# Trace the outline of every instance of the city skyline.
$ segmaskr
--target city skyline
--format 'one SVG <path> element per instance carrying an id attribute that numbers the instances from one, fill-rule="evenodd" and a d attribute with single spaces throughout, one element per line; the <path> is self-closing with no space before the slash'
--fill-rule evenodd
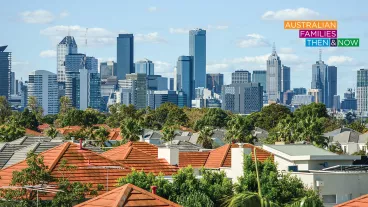
<path id="1" fill-rule="evenodd" d="M 110 15 L 94 16 L 93 12 L 98 12 L 102 8 L 99 2 L 87 12 L 80 11 L 82 2 L 73 2 L 73 8 L 68 7 L 68 1 L 52 4 L 45 1 L 39 1 L 30 6 L 24 6 L 18 3 L 10 3 L 7 8 L 0 9 L 3 17 L 0 21 L 4 27 L 12 32 L 0 34 L 0 45 L 9 45 L 7 51 L 12 52 L 13 60 L 12 69 L 16 74 L 16 79 L 26 79 L 31 71 L 38 70 L 47 70 L 56 74 L 56 45 L 68 34 L 75 37 L 78 45 L 79 52 L 93 56 L 103 61 L 111 59 L 116 61 L 116 39 L 120 33 L 133 33 L 135 42 L 134 55 L 134 60 L 139 60 L 145 58 L 152 60 L 155 65 L 155 73 L 168 77 L 172 77 L 177 58 L 181 55 L 188 55 L 189 29 L 201 28 L 206 30 L 207 44 L 207 73 L 224 73 L 224 84 L 229 84 L 231 79 L 231 73 L 242 68 L 249 71 L 266 69 L 266 60 L 272 51 L 272 42 L 276 42 L 276 50 L 283 63 L 291 68 L 291 88 L 300 87 L 310 88 L 310 82 L 312 78 L 312 66 L 319 58 L 318 48 L 305 48 L 304 43 L 297 38 L 297 31 L 283 31 L 283 19 L 330 19 L 337 20 L 339 24 L 339 36 L 361 38 L 361 44 L 360 48 L 333 48 L 323 49 L 322 60 L 337 67 L 338 87 L 338 95 L 342 96 L 347 88 L 356 88 L 356 71 L 368 65 L 364 57 L 364 51 L 368 50 L 364 42 L 368 35 L 365 31 L 368 27 L 362 24 L 365 17 L 363 8 L 357 4 L 351 4 L 343 7 L 332 3 L 332 1 L 319 2 L 315 1 L 318 7 L 311 2 L 296 5 L 291 0 L 275 6 L 270 10 L 259 5 L 247 5 L 241 1 L 228 6 L 223 2 L 213 2 L 210 10 L 205 10 L 205 16 L 191 12 L 191 16 L 184 13 L 191 6 L 194 11 L 199 11 L 205 9 L 205 3 L 200 3 L 195 7 L 190 4 L 167 2 L 169 1 L 133 2 L 128 9 L 119 1 L 108 1 L 103 4 L 111 4 L 115 7 L 109 9 Z M 85 28 L 89 28 L 87 34 L 88 46 L 85 45 Z M 135 21 L 121 21 L 126 16 Z M 224 9 L 224 15 L 215 15 Z M 245 7 L 249 8 L 246 13 L 241 9 Z"/>

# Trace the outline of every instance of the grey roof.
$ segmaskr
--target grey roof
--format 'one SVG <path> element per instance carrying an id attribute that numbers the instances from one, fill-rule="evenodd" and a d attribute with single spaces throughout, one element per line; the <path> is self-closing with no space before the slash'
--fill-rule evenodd
<path id="1" fill-rule="evenodd" d="M 190 142 L 189 141 L 191 137 L 192 136 L 175 136 L 173 140 L 184 141 Z"/>
<path id="2" fill-rule="evenodd" d="M 7 47 L 7 45 L 3 46 L 0 46 L 0 52 L 4 52 Z"/>
<path id="3" fill-rule="evenodd" d="M 362 134 L 359 136 L 358 143 L 366 144 L 368 141 L 368 134 Z"/>
<path id="4" fill-rule="evenodd" d="M 67 36 L 63 38 L 63 39 L 59 44 L 75 45 L 77 45 L 75 40 L 73 36 Z"/>
<path id="5" fill-rule="evenodd" d="M 195 144 L 185 141 L 173 140 L 170 146 L 172 148 L 176 148 L 180 150 L 178 151 L 201 151 L 202 149 L 201 147 Z M 158 145 L 158 147 L 166 147 L 166 145 Z"/>
<path id="6" fill-rule="evenodd" d="M 213 131 L 213 135 L 210 137 L 215 138 L 223 139 L 225 138 L 226 130 L 222 129 L 216 129 L 214 130 Z"/>
<path id="7" fill-rule="evenodd" d="M 361 133 L 354 131 L 345 131 L 343 132 L 338 134 L 330 138 L 331 142 L 339 142 L 340 144 L 343 143 L 358 143 L 359 137 L 361 134 Z"/>
<path id="8" fill-rule="evenodd" d="M 6 143 L 3 147 L 0 152 L 0 169 L 4 167 L 10 158 L 13 156 L 14 152 L 26 146 L 22 145 L 16 144 L 12 144 Z"/>
<path id="9" fill-rule="evenodd" d="M 198 139 L 199 135 L 199 133 L 193 133 L 190 137 L 189 142 L 193 144 L 197 144 Z"/>
<path id="10" fill-rule="evenodd" d="M 341 127 L 343 128 L 339 128 L 329 132 L 322 134 L 326 137 L 334 136 L 336 135 L 343 132 L 348 131 L 354 131 L 353 129 L 345 127 Z"/>
<path id="11" fill-rule="evenodd" d="M 268 131 L 265 130 L 261 128 L 257 127 L 254 127 L 256 128 L 252 131 L 252 135 L 255 137 L 259 139 L 266 138 L 267 138 L 269 134 Z"/>
<path id="12" fill-rule="evenodd" d="M 317 156 L 334 155 L 338 156 L 338 155 L 329 151 L 316 147 L 312 145 L 304 145 L 291 144 L 287 145 L 264 145 L 267 146 L 288 155 L 293 156 L 301 156 L 306 155 L 313 156 Z"/>

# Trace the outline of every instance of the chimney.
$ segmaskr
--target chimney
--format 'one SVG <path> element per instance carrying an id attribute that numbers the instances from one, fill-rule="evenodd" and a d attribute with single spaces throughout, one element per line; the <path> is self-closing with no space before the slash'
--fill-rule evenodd
<path id="1" fill-rule="evenodd" d="M 158 194 L 156 193 L 157 191 L 157 186 L 151 186 L 152 194 Z"/>
<path id="2" fill-rule="evenodd" d="M 167 162 L 171 165 L 178 165 L 179 161 L 179 149 L 176 148 L 172 148 L 167 147 L 163 148 L 158 148 L 158 158 L 162 158 L 166 159 Z"/>
<path id="3" fill-rule="evenodd" d="M 83 148 L 83 141 L 81 137 L 79 140 L 79 149 L 82 150 Z"/>
<path id="4" fill-rule="evenodd" d="M 240 146 L 237 148 L 231 148 L 231 177 L 233 181 L 234 182 L 232 183 L 237 182 L 238 178 L 239 177 L 243 176 L 244 172 L 243 170 L 244 168 L 243 162 L 244 160 L 244 155 L 252 154 L 250 153 L 252 152 L 251 148 L 245 148 L 243 147 L 243 143 L 236 143 Z"/>

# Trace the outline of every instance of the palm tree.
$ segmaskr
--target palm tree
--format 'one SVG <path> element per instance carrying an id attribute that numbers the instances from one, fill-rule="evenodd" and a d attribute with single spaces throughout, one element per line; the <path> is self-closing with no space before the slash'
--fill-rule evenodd
<path id="1" fill-rule="evenodd" d="M 46 135 L 52 139 L 54 139 L 58 134 L 58 130 L 54 127 L 52 126 L 48 129 L 47 129 L 45 133 L 46 133 Z"/>
<path id="2" fill-rule="evenodd" d="M 240 116 L 237 115 L 232 118 L 232 119 L 228 121 L 227 126 L 227 130 L 225 140 L 229 143 L 231 143 L 233 141 L 244 142 L 248 143 L 252 143 L 251 128 L 250 130 L 251 126 L 250 123 L 244 118 Z"/>
<path id="3" fill-rule="evenodd" d="M 163 135 L 162 139 L 166 142 L 170 142 L 171 145 L 172 143 L 173 138 L 174 140 L 175 134 L 175 127 L 173 126 L 165 126 L 162 130 Z"/>
<path id="4" fill-rule="evenodd" d="M 139 122 L 134 119 L 130 118 L 128 118 L 124 120 L 120 128 L 122 137 L 129 141 L 137 141 L 139 140 L 139 136 L 142 135 L 143 130 Z"/>
<path id="5" fill-rule="evenodd" d="M 209 149 L 213 148 L 212 147 L 212 141 L 211 137 L 213 134 L 213 129 L 210 127 L 206 126 L 201 129 L 199 135 L 197 142 L 198 144 L 202 144 L 203 147 Z"/>
<path id="6" fill-rule="evenodd" d="M 103 147 L 105 142 L 108 141 L 108 137 L 109 133 L 105 128 L 101 127 L 95 131 L 96 142 L 98 146 Z"/>
<path id="7" fill-rule="evenodd" d="M 95 140 L 95 136 L 93 127 L 86 127 L 84 131 L 86 135 L 89 140 Z"/>

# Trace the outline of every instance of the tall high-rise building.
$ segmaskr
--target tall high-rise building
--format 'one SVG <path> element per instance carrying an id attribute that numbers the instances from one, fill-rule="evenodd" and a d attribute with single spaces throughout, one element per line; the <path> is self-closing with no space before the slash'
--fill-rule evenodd
<path id="1" fill-rule="evenodd" d="M 239 83 L 235 84 L 225 85 L 222 88 L 222 97 L 221 95 L 222 102 L 222 110 L 228 110 L 234 113 L 243 114 L 251 114 L 249 113 L 260 111 L 263 105 L 263 90 L 259 83 Z"/>
<path id="2" fill-rule="evenodd" d="M 147 90 L 159 90 L 161 91 L 168 90 L 168 79 L 165 77 L 160 76 L 162 75 L 147 75 Z"/>
<path id="3" fill-rule="evenodd" d="M 134 93 L 134 101 L 135 99 L 134 106 L 138 109 L 145 109 L 147 105 L 147 78 L 146 74 L 134 73 L 130 74 L 127 74 L 126 76 L 126 80 L 133 80 L 131 81 L 135 82 Z"/>
<path id="4" fill-rule="evenodd" d="M 169 81 L 169 90 L 174 90 L 174 78 L 170 78 Z"/>
<path id="5" fill-rule="evenodd" d="M 70 54 L 65 56 L 65 96 L 69 98 L 72 106 L 77 108 L 77 79 L 79 76 L 79 71 L 85 69 L 86 65 L 86 55 L 84 54 Z"/>
<path id="6" fill-rule="evenodd" d="M 0 96 L 4 96 L 7 98 L 11 97 L 10 96 L 10 82 L 11 68 L 11 64 L 12 60 L 11 57 L 11 52 L 5 52 L 5 48 L 6 50 L 7 46 L 0 46 Z"/>
<path id="7" fill-rule="evenodd" d="M 142 73 L 148 75 L 154 75 L 154 64 L 151 60 L 145 59 L 138 61 L 135 63 L 135 73 Z"/>
<path id="8" fill-rule="evenodd" d="M 338 95 L 334 95 L 333 100 L 333 107 L 331 107 L 335 110 L 340 110 L 341 107 L 340 102 L 340 96 Z"/>
<path id="9" fill-rule="evenodd" d="M 159 90 L 157 91 L 149 91 L 148 94 L 148 106 L 152 109 L 156 109 L 162 105 L 163 104 L 168 102 L 178 105 L 178 95 L 176 91 L 163 90 Z"/>
<path id="10" fill-rule="evenodd" d="M 357 71 L 357 91 L 356 89 L 357 97 L 357 108 L 358 112 L 367 112 L 368 110 L 368 69 L 361 69 Z"/>
<path id="11" fill-rule="evenodd" d="M 13 95 L 15 94 L 16 89 L 15 76 L 15 72 L 11 72 L 10 75 L 10 94 Z"/>
<path id="12" fill-rule="evenodd" d="M 200 29 L 189 30 L 189 55 L 194 57 L 193 58 L 193 76 L 194 86 L 195 88 L 200 87 L 206 87 L 206 30 Z"/>
<path id="13" fill-rule="evenodd" d="M 314 102 L 315 102 L 315 97 L 312 95 L 307 95 L 303 94 L 305 95 L 294 95 L 294 97 L 293 97 L 291 105 L 295 106 L 308 105 Z"/>
<path id="14" fill-rule="evenodd" d="M 99 74 L 92 70 L 84 69 L 80 69 L 79 74 L 79 75 L 76 79 L 76 108 L 81 109 L 79 110 L 84 110 L 88 108 L 91 108 L 99 110 L 101 109 L 101 83 L 100 74 Z"/>
<path id="15" fill-rule="evenodd" d="M 220 94 L 221 92 L 222 86 L 224 83 L 224 75 L 220 73 L 209 73 L 211 74 L 207 74 L 207 89 L 211 90 L 215 93 Z"/>
<path id="16" fill-rule="evenodd" d="M 245 70 L 235 70 L 237 71 L 233 72 L 231 78 L 232 76 L 232 82 L 231 82 L 232 84 L 241 83 L 250 83 L 251 81 L 251 73 L 249 71 Z"/>
<path id="17" fill-rule="evenodd" d="M 193 57 L 191 56 L 180 56 L 177 61 L 177 65 L 174 76 L 176 85 L 176 90 L 185 93 L 187 99 L 186 104 L 186 106 L 190 107 L 191 105 L 191 100 L 193 99 L 194 93 L 193 71 Z"/>
<path id="18" fill-rule="evenodd" d="M 294 95 L 303 95 L 307 94 L 307 89 L 305 88 L 301 87 L 299 88 L 293 88 Z"/>
<path id="19" fill-rule="evenodd" d="M 289 90 L 290 90 L 290 67 L 288 67 L 284 65 L 282 65 L 281 70 L 281 92 L 285 92 Z"/>
<path id="20" fill-rule="evenodd" d="M 266 82 L 267 87 L 268 101 L 270 103 L 277 102 L 281 102 L 281 92 L 282 87 L 281 76 L 282 76 L 281 71 L 281 60 L 277 54 L 276 51 L 275 46 L 273 46 L 273 50 L 267 61 L 267 84 Z"/>
<path id="21" fill-rule="evenodd" d="M 117 38 L 117 74 L 118 80 L 122 80 L 125 79 L 127 74 L 130 74 L 135 72 L 134 67 L 134 38 L 133 34 L 120 34 Z"/>
<path id="22" fill-rule="evenodd" d="M 341 102 L 341 109 L 350 110 L 357 110 L 357 99 L 355 97 L 355 92 L 350 88 L 348 88 L 346 92 L 344 94 L 344 98 Z"/>
<path id="23" fill-rule="evenodd" d="M 117 70 L 117 63 L 116 63 L 113 61 L 109 61 L 105 62 L 101 62 L 100 65 L 100 69 L 101 79 L 105 80 L 113 76 L 116 76 Z"/>
<path id="24" fill-rule="evenodd" d="M 288 105 L 290 105 L 292 101 L 294 94 L 295 93 L 291 90 L 286 90 L 288 91 L 283 92 L 283 104 Z"/>
<path id="25" fill-rule="evenodd" d="M 266 82 L 267 84 L 267 71 L 265 70 L 254 70 L 252 76 L 252 82 L 258 83 L 256 82 L 260 83 L 263 88 L 264 93 L 266 93 L 267 87 Z"/>
<path id="26" fill-rule="evenodd" d="M 89 70 L 88 71 L 88 72 L 93 73 L 98 73 L 98 60 L 94 57 L 92 57 L 86 56 L 85 69 Z"/>
<path id="27" fill-rule="evenodd" d="M 310 95 L 314 96 L 314 99 L 315 103 L 322 103 L 322 97 L 323 99 L 322 93 L 322 89 L 309 89 L 308 91 L 308 95 Z"/>
<path id="28" fill-rule="evenodd" d="M 57 78 L 58 82 L 66 82 L 65 65 L 65 56 L 70 54 L 74 54 L 78 53 L 78 48 L 75 40 L 74 37 L 70 36 L 67 36 L 63 38 L 63 39 L 57 46 Z"/>
<path id="29" fill-rule="evenodd" d="M 58 90 L 57 75 L 51 72 L 44 70 L 36 70 L 29 75 L 28 88 L 28 98 L 32 96 L 36 98 L 37 104 L 43 108 L 43 115 L 52 114 L 57 114 L 59 106 L 58 94 Z"/>
<path id="30" fill-rule="evenodd" d="M 314 89 L 321 89 L 322 96 L 321 103 L 325 104 L 327 108 L 332 108 L 333 104 L 333 96 L 337 94 L 337 67 L 333 66 L 329 66 L 324 63 L 325 62 L 321 60 L 320 56 L 320 60 L 315 62 L 317 63 L 312 65 L 312 77 L 311 88 Z"/>

